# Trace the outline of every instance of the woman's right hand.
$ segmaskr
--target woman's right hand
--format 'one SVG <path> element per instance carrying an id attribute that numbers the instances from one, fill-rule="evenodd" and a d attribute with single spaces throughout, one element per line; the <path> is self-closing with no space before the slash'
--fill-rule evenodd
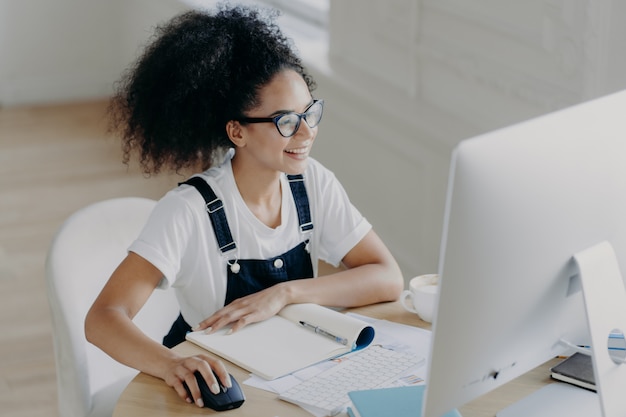
<path id="1" fill-rule="evenodd" d="M 172 387 L 180 397 L 189 403 L 193 402 L 199 407 L 203 407 L 204 405 L 196 378 L 195 373 L 196 371 L 200 373 L 213 393 L 218 394 L 220 391 L 220 383 L 227 388 L 233 387 L 230 376 L 225 366 L 221 360 L 202 354 L 188 357 L 183 357 L 176 359 L 167 367 L 163 378 L 166 384 Z M 191 393 L 191 398 L 183 384 L 185 382 Z"/>
<path id="2" fill-rule="evenodd" d="M 147 336 L 131 321 L 141 309 L 161 280 L 163 276 L 159 269 L 137 254 L 131 251 L 114 272 L 94 302 L 85 320 L 85 333 L 88 340 L 118 361 L 148 374 L 163 379 L 165 383 L 173 388 L 181 398 L 189 402 L 194 402 L 199 406 L 204 406 L 194 372 L 199 372 L 213 392 L 219 393 L 220 384 L 215 375 L 225 387 L 232 387 L 229 375 L 221 360 L 202 354 L 185 357 L 169 349 Z M 191 396 L 186 390 L 183 383 L 188 385 Z"/>

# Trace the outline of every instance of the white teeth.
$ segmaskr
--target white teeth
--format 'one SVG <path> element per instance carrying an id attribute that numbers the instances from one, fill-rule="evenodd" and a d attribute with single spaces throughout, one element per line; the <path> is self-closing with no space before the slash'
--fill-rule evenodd
<path id="1" fill-rule="evenodd" d="M 286 150 L 284 151 L 288 153 L 299 154 L 303 154 L 307 152 L 308 150 L 308 148 L 299 148 L 297 149 Z"/>

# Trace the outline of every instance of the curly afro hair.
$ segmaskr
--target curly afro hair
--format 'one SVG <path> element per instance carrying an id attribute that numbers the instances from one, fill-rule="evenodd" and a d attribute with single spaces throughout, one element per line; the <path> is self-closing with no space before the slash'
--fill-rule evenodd
<path id="1" fill-rule="evenodd" d="M 291 43 L 281 32 L 275 22 L 278 12 L 243 6 L 227 7 L 221 4 L 214 13 L 203 11 L 189 11 L 156 28 L 153 38 L 135 64 L 127 70 L 117 84 L 115 93 L 110 103 L 111 131 L 121 134 L 124 163 L 128 163 L 133 153 L 137 151 L 143 172 L 149 175 L 159 173 L 163 167 L 175 172 L 185 168 L 208 169 L 216 157 L 232 146 L 225 129 L 227 122 L 238 118 L 258 104 L 258 91 L 282 70 L 291 69 L 302 75 L 310 91 L 315 90 L 315 83 L 302 64 Z"/>

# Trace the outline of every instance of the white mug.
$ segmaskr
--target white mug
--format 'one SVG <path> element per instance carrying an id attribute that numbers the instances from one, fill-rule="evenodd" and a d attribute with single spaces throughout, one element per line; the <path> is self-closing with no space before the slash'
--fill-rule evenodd
<path id="1" fill-rule="evenodd" d="M 417 314 L 423 321 L 432 323 L 436 305 L 438 285 L 439 278 L 438 274 L 427 274 L 412 278 L 409 284 L 409 289 L 402 292 L 400 300 L 402 305 L 406 310 Z M 411 298 L 411 303 L 407 305 L 407 298 Z"/>

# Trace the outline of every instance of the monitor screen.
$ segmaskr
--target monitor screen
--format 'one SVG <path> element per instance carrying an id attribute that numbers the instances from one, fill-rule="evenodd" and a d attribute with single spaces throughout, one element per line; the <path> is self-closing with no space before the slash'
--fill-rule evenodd
<path id="1" fill-rule="evenodd" d="M 433 325 L 433 336 L 423 417 L 437 417 L 525 373 L 566 350 L 562 340 L 577 344 L 590 343 L 584 300 L 573 255 L 604 241 L 609 242 L 616 254 L 619 270 L 626 271 L 626 92 L 614 94 L 461 142 L 453 152 L 439 267 L 440 281 L 439 302 Z"/>

